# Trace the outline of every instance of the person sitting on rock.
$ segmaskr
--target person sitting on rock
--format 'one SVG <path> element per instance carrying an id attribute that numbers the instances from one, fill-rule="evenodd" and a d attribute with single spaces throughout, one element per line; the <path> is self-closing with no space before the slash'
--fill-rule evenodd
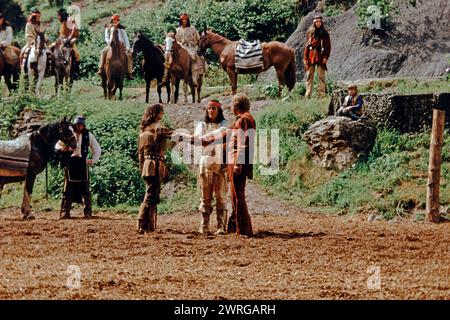
<path id="1" fill-rule="evenodd" d="M 348 86 L 348 95 L 345 97 L 344 102 L 337 112 L 337 116 L 344 116 L 349 117 L 354 120 L 358 120 L 364 118 L 363 113 L 363 100 L 361 95 L 358 95 L 358 89 L 356 85 L 352 84 Z"/>

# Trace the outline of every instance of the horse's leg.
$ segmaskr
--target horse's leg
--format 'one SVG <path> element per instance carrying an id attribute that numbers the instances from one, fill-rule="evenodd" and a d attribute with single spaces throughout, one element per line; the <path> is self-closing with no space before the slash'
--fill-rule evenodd
<path id="1" fill-rule="evenodd" d="M 184 103 L 187 104 L 188 102 L 188 84 L 185 80 L 183 83 L 184 99 Z M 193 97 L 193 104 L 194 102 L 194 94 L 191 89 L 191 93 Z M 192 90 L 192 87 L 191 88 Z"/>
<path id="2" fill-rule="evenodd" d="M 4 184 L 0 179 L 0 200 L 1 198 L 3 189 L 4 185 Z"/>
<path id="3" fill-rule="evenodd" d="M 42 95 L 41 94 L 41 91 L 43 83 L 43 81 L 45 73 L 45 66 L 43 70 L 38 70 L 38 81 L 36 85 L 36 91 L 38 96 Z"/>
<path id="4" fill-rule="evenodd" d="M 123 82 L 123 79 L 120 79 L 118 80 L 119 84 L 119 100 L 122 100 Z"/>
<path id="5" fill-rule="evenodd" d="M 59 80 L 58 77 L 59 79 L 58 74 L 58 73 L 55 69 L 55 95 L 59 94 L 58 93 Z"/>
<path id="6" fill-rule="evenodd" d="M 180 78 L 176 78 L 175 81 L 175 87 L 174 98 L 174 102 L 176 103 L 178 102 L 179 92 L 180 80 L 181 80 Z"/>
<path id="7" fill-rule="evenodd" d="M 101 76 L 102 80 L 102 84 L 104 99 L 106 100 L 108 97 L 107 90 L 107 86 L 106 77 L 103 73 Z"/>
<path id="8" fill-rule="evenodd" d="M 281 97 L 283 86 L 285 84 L 284 71 L 285 70 L 280 69 L 276 69 L 276 71 L 278 82 L 278 97 Z"/>
<path id="9" fill-rule="evenodd" d="M 197 84 L 197 102 L 200 103 L 201 103 L 201 90 L 203 79 L 203 75 L 201 74 L 198 79 Z"/>
<path id="10" fill-rule="evenodd" d="M 146 82 L 146 95 L 145 102 L 148 103 L 149 101 L 149 93 L 150 89 L 151 79 L 150 80 L 147 76 L 145 80 Z"/>
<path id="11" fill-rule="evenodd" d="M 165 84 L 166 88 L 167 96 L 167 101 L 168 105 L 170 103 L 171 93 L 171 86 L 170 81 Z"/>
<path id="12" fill-rule="evenodd" d="M 157 88 L 158 95 L 159 99 L 159 103 L 162 103 L 162 99 L 161 97 L 162 91 L 161 87 L 162 89 L 161 83 L 160 85 L 160 81 L 158 81 Z"/>
<path id="13" fill-rule="evenodd" d="M 31 195 L 33 190 L 33 186 L 35 181 L 36 175 L 32 174 L 28 174 L 25 180 L 23 194 L 23 198 L 21 210 L 23 218 L 24 219 L 34 219 L 34 218 L 31 214 Z"/>
<path id="14" fill-rule="evenodd" d="M 237 77 L 238 77 L 235 71 L 231 68 L 227 68 L 227 73 L 229 77 L 231 84 L 232 91 L 232 95 L 235 95 L 237 91 Z"/>

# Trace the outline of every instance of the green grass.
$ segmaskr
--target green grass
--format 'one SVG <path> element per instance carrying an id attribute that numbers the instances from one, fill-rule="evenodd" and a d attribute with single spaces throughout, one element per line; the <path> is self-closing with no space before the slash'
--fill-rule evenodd
<path id="1" fill-rule="evenodd" d="M 263 185 L 269 193 L 290 201 L 300 207 L 307 208 L 315 208 L 320 211 L 340 214 L 353 213 L 378 213 L 388 219 L 398 216 L 405 216 L 417 210 L 425 210 L 428 157 L 430 137 L 429 133 L 413 134 L 402 134 L 391 131 L 382 131 L 378 133 L 376 145 L 366 159 L 361 159 L 352 167 L 342 172 L 327 170 L 316 165 L 312 161 L 306 144 L 302 136 L 309 126 L 317 120 L 325 117 L 329 100 L 305 99 L 292 97 L 292 101 L 280 101 L 264 110 L 257 118 L 258 128 L 276 128 L 280 130 L 280 171 L 272 176 L 256 175 L 256 180 Z M 445 206 L 450 204 L 450 134 L 446 130 L 442 158 L 441 204 Z M 395 87 L 405 93 L 421 93 L 441 91 L 445 88 L 445 78 L 433 81 L 418 81 L 416 86 L 413 80 L 396 81 Z"/>

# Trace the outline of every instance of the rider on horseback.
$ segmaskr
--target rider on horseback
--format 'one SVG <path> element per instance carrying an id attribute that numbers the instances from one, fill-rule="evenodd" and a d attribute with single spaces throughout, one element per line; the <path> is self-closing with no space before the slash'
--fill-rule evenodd
<path id="1" fill-rule="evenodd" d="M 188 52 L 192 60 L 191 64 L 192 78 L 192 83 L 194 87 L 197 86 L 197 80 L 199 75 L 205 73 L 205 62 L 204 58 L 197 55 L 198 45 L 199 45 L 200 37 L 199 33 L 195 27 L 191 26 L 189 16 L 185 13 L 180 16 L 179 26 L 176 30 L 175 38 L 177 42 L 181 44 Z"/>
<path id="2" fill-rule="evenodd" d="M 20 50 L 12 45 L 13 39 L 13 30 L 9 23 L 5 18 L 1 12 L 0 15 L 0 49 L 3 50 L 6 62 L 11 65 L 15 65 L 18 61 L 20 53 Z"/>
<path id="3" fill-rule="evenodd" d="M 34 8 L 28 21 L 25 28 L 26 45 L 22 48 L 21 52 L 22 60 L 22 65 L 21 63 L 22 70 L 24 70 L 26 62 L 29 52 L 31 48 L 34 44 L 36 37 L 36 35 L 40 32 L 44 33 L 46 31 L 44 26 L 41 22 L 41 13 L 38 9 Z M 45 42 L 49 41 L 45 35 Z M 32 63 L 36 63 L 36 61 L 32 61 Z M 50 59 L 46 60 L 49 61 Z"/>
<path id="4" fill-rule="evenodd" d="M 71 40 L 79 38 L 79 27 L 74 19 L 68 15 L 66 9 L 62 8 L 58 10 L 58 19 L 61 23 L 59 34 L 59 39 L 62 40 L 65 46 L 71 46 L 75 57 L 73 66 L 74 70 L 73 71 L 73 75 L 75 79 L 78 77 L 80 62 L 80 56 L 79 52 L 75 43 L 71 44 Z"/>
<path id="5" fill-rule="evenodd" d="M 118 28 L 118 33 L 119 41 L 123 43 L 126 51 L 127 63 L 127 79 L 133 79 L 132 74 L 133 68 L 132 64 L 133 60 L 130 45 L 126 31 L 124 26 L 120 24 L 120 16 L 116 14 L 112 16 L 111 24 L 110 26 L 106 26 L 105 31 L 105 39 L 107 46 L 102 50 L 100 59 L 99 68 L 97 74 L 101 75 L 104 71 L 104 67 L 107 53 L 110 47 L 110 44 L 112 40 L 114 28 Z"/>

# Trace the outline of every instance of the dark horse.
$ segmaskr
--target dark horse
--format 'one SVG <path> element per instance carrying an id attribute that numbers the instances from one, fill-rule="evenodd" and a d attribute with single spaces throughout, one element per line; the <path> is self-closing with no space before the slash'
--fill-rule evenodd
<path id="1" fill-rule="evenodd" d="M 74 77 L 73 73 L 75 60 L 74 53 L 72 46 L 76 39 L 72 39 L 70 43 L 65 43 L 60 39 L 56 41 L 55 46 L 51 49 L 52 53 L 52 62 L 54 67 L 55 79 L 55 92 L 57 95 L 59 87 L 65 84 L 70 91 L 73 83 Z"/>
<path id="2" fill-rule="evenodd" d="M 0 48 L 0 80 L 3 75 L 6 84 L 10 92 L 16 90 L 19 78 L 20 68 L 19 56 L 20 54 L 20 49 L 14 46 L 13 49 L 17 55 L 17 61 L 12 61 L 8 62 L 3 50 Z M 11 75 L 13 80 L 11 83 Z"/>
<path id="3" fill-rule="evenodd" d="M 132 48 L 133 48 L 133 54 L 138 52 L 142 52 L 144 57 L 143 69 L 144 71 L 144 76 L 146 83 L 146 103 L 150 102 L 149 101 L 149 93 L 151 81 L 156 78 L 157 82 L 157 90 L 159 98 L 159 103 L 162 103 L 161 94 L 161 83 L 164 73 L 164 64 L 165 60 L 163 52 L 161 48 L 156 45 L 142 33 L 138 32 L 134 36 Z M 170 103 L 170 95 L 171 91 L 170 87 L 170 83 L 166 83 L 167 97 L 167 102 Z"/>
<path id="4" fill-rule="evenodd" d="M 105 58 L 105 67 L 103 72 L 101 76 L 102 80 L 102 85 L 105 99 L 113 99 L 115 96 L 116 90 L 119 89 L 119 99 L 122 99 L 122 93 L 125 74 L 127 65 L 126 64 L 127 59 L 123 43 L 120 42 L 118 36 L 118 30 L 116 27 L 113 32 L 113 35 L 109 50 L 108 51 Z"/>
<path id="5" fill-rule="evenodd" d="M 272 66 L 275 68 L 279 85 L 278 90 L 278 95 L 281 96 L 282 86 L 286 85 L 290 91 L 294 88 L 296 80 L 295 51 L 283 43 L 276 41 L 263 43 L 262 55 L 263 53 L 263 68 L 245 70 L 245 73 L 259 73 L 268 69 Z M 223 69 L 226 71 L 231 81 L 232 92 L 233 96 L 237 90 L 237 76 L 235 65 L 235 49 L 237 45 L 237 41 L 232 41 L 220 35 L 205 29 L 202 33 L 199 46 L 199 55 L 203 55 L 207 48 L 211 48 L 214 53 L 218 56 Z"/>
<path id="6" fill-rule="evenodd" d="M 25 175 L 19 175 L 14 172 L 6 170 L 0 170 L 0 195 L 3 188 L 4 184 L 15 182 L 25 181 L 22 205 L 21 210 L 24 219 L 32 219 L 31 210 L 31 195 L 33 190 L 33 186 L 37 175 L 43 171 L 49 161 L 55 158 L 55 145 L 59 139 L 72 148 L 76 148 L 76 140 L 70 125 L 65 116 L 63 120 L 45 125 L 41 127 L 30 135 L 29 139 L 31 146 L 31 150 Z M 8 158 L 9 154 L 0 154 L 3 158 Z"/>

